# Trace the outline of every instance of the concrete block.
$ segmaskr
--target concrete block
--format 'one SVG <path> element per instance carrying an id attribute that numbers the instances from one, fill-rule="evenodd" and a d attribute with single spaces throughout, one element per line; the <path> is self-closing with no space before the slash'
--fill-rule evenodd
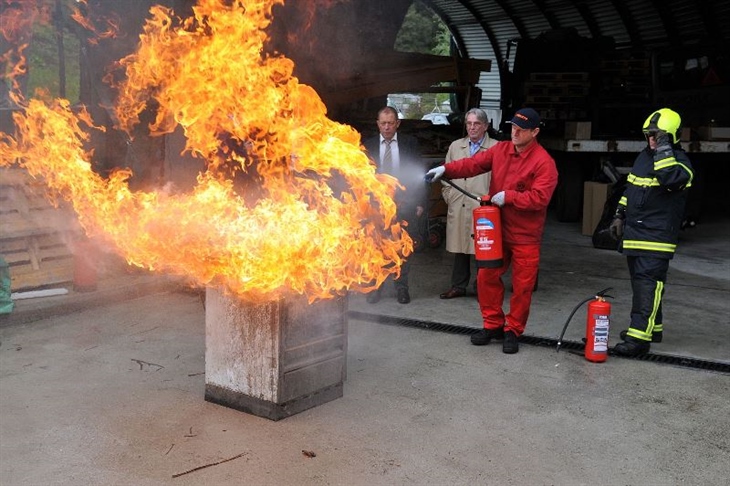
<path id="1" fill-rule="evenodd" d="M 255 304 L 244 302 L 217 289 L 208 288 L 206 294 L 206 348 L 205 359 L 206 379 L 205 400 L 273 420 L 279 420 L 342 396 L 346 374 L 347 324 L 346 316 L 347 306 L 345 297 L 308 304 L 305 297 L 295 297 Z"/>

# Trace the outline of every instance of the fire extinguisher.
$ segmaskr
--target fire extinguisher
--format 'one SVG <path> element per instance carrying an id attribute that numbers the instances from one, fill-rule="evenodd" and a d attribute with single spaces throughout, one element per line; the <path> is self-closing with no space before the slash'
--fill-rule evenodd
<path id="1" fill-rule="evenodd" d="M 563 338 L 569 323 L 573 316 L 580 307 L 587 302 L 591 301 L 589 304 L 586 319 L 586 331 L 585 340 L 584 357 L 589 361 L 598 363 L 606 361 L 608 354 L 608 347 L 611 305 L 606 299 L 613 297 L 607 294 L 612 288 L 606 288 L 595 295 L 583 300 L 575 307 L 566 321 L 558 340 L 556 352 L 559 352 Z"/>
<path id="2" fill-rule="evenodd" d="M 446 183 L 450 185 L 465 195 L 479 202 L 480 205 L 473 210 L 473 234 L 475 250 L 475 257 L 477 268 L 497 268 L 503 266 L 503 255 L 501 221 L 500 209 L 495 205 L 491 203 L 491 198 L 487 195 L 479 197 L 466 191 L 448 179 L 441 179 Z"/>
<path id="3" fill-rule="evenodd" d="M 500 268 L 503 264 L 503 257 L 501 227 L 501 217 L 499 208 L 491 203 L 488 196 L 479 197 L 480 206 L 476 207 L 473 212 L 473 234 L 475 250 L 475 257 L 477 268 Z"/>

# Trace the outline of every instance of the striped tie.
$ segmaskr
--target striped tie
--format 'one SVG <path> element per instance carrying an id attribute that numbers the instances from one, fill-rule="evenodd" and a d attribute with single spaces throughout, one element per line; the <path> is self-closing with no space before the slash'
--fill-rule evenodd
<path id="1" fill-rule="evenodd" d="M 383 143 L 385 143 L 385 149 L 383 157 L 381 163 L 382 172 L 392 174 L 393 166 L 392 161 L 391 144 L 393 140 L 383 140 Z"/>

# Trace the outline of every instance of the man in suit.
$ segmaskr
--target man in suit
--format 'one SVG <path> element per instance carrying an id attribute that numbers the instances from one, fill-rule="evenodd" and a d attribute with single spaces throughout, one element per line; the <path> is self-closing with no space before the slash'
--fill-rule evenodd
<path id="1" fill-rule="evenodd" d="M 479 206 L 478 202 L 446 183 L 442 184 L 442 196 L 448 207 L 446 231 L 446 250 L 454 255 L 454 259 L 450 289 L 440 294 L 440 299 L 450 299 L 465 296 L 470 279 L 473 256 L 475 252 L 473 237 L 473 210 Z M 494 145 L 498 142 L 487 135 L 489 124 L 486 112 L 479 108 L 472 108 L 466 113 L 465 122 L 467 136 L 455 141 L 450 145 L 445 159 L 445 163 L 469 157 Z M 491 171 L 472 177 L 457 179 L 452 181 L 467 192 L 479 196 L 488 195 Z"/>
<path id="2" fill-rule="evenodd" d="M 406 189 L 396 191 L 395 199 L 398 219 L 405 220 L 408 224 L 407 229 L 412 236 L 418 227 L 417 220 L 423 215 L 426 197 L 426 185 L 423 180 L 422 175 L 424 167 L 422 163 L 419 145 L 415 137 L 397 133 L 400 123 L 397 111 L 389 105 L 379 110 L 377 117 L 377 123 L 379 135 L 364 141 L 364 145 L 371 159 L 376 162 L 378 172 L 394 176 Z M 410 263 L 407 259 L 402 263 L 400 277 L 394 280 L 397 296 L 397 301 L 402 304 L 408 304 L 411 300 L 409 292 L 408 279 Z M 367 295 L 367 302 L 376 303 L 381 299 L 381 288 Z"/>

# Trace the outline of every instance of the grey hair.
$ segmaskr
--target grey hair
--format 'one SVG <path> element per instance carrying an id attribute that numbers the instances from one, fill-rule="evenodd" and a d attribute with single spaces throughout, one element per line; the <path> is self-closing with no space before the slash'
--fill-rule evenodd
<path id="1" fill-rule="evenodd" d="M 473 108 L 469 110 L 468 110 L 465 115 L 465 120 L 471 114 L 475 115 L 479 121 L 485 124 L 486 125 L 490 124 L 489 123 L 488 117 L 486 111 L 480 108 Z"/>

